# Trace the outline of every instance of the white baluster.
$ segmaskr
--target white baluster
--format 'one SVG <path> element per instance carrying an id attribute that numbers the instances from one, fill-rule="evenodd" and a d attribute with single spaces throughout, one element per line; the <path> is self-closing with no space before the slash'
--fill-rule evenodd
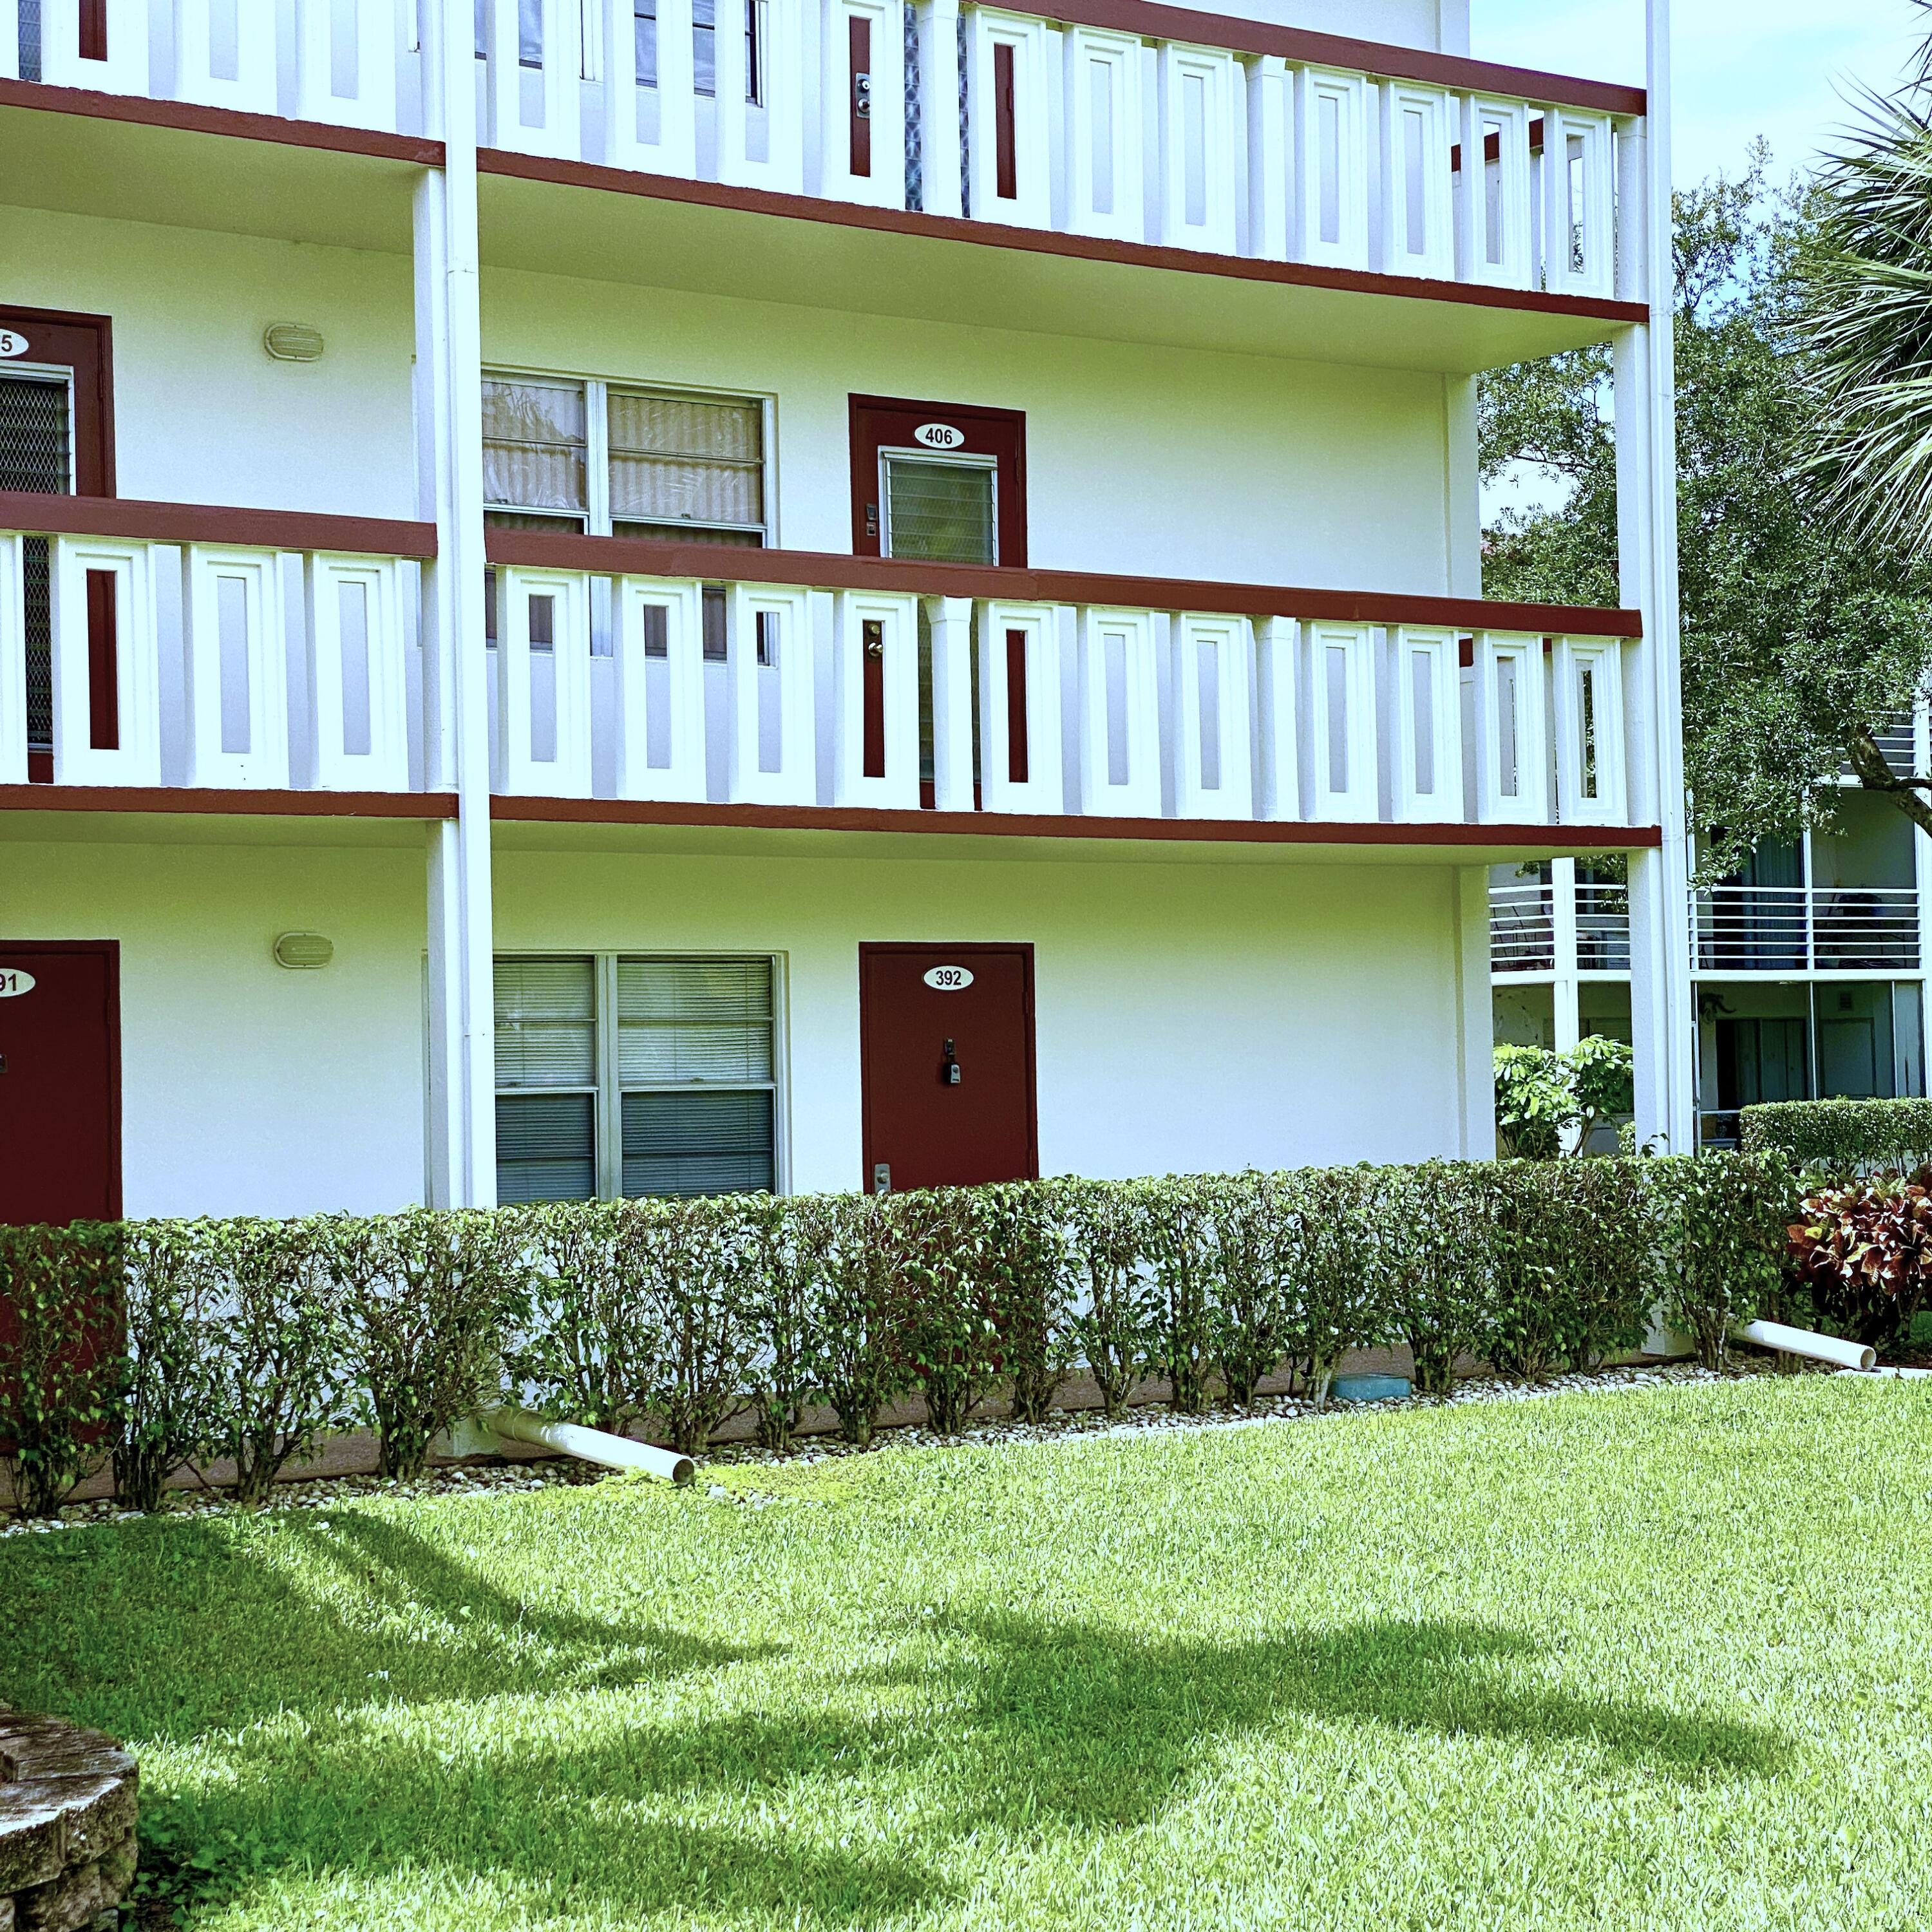
<path id="1" fill-rule="evenodd" d="M 1456 262 L 1453 157 L 1459 129 L 1456 100 L 1444 90 L 1393 81 L 1382 85 L 1380 121 L 1384 273 L 1448 280 L 1456 277 Z"/>
<path id="2" fill-rule="evenodd" d="M 1559 820 L 1567 824 L 1622 824 L 1628 821 L 1628 759 L 1623 698 L 1623 646 L 1614 640 L 1584 640 L 1565 638 L 1556 640 L 1552 660 Z"/>
<path id="3" fill-rule="evenodd" d="M 1047 86 L 1048 26 L 1039 19 L 974 7 L 968 14 L 968 73 L 970 217 L 975 220 L 1040 228 L 1052 227 L 1053 204 Z"/>
<path id="4" fill-rule="evenodd" d="M 776 806 L 809 805 L 816 802 L 813 643 L 810 592 L 806 590 L 736 584 L 728 591 L 728 785 L 730 803 Z"/>
<path id="5" fill-rule="evenodd" d="M 1478 819 L 1484 823 L 1540 824 L 1549 821 L 1550 778 L 1545 734 L 1546 697 L 1544 646 L 1541 638 L 1503 635 L 1484 632 L 1474 640 L 1474 712 Z"/>
<path id="6" fill-rule="evenodd" d="M 917 597 L 911 595 L 841 591 L 836 598 L 833 640 L 834 805 L 916 811 L 920 802 Z M 881 768 L 868 774 L 866 766 L 868 724 L 876 727 Z"/>
<path id="7" fill-rule="evenodd" d="M 1172 620 L 1175 795 L 1178 816 L 1197 819 L 1245 820 L 1254 816 L 1252 684 L 1254 658 L 1250 623 L 1245 617 L 1186 613 Z"/>
<path id="8" fill-rule="evenodd" d="M 1528 289 L 1534 284 L 1536 257 L 1530 110 L 1525 103 L 1499 101 L 1478 97 L 1462 103 L 1461 167 L 1456 178 L 1461 203 L 1462 278 L 1486 286 Z M 1496 159 L 1488 159 L 1490 142 L 1496 143 Z"/>
<path id="9" fill-rule="evenodd" d="M 648 83 L 638 78 L 634 13 L 632 0 L 608 0 L 604 64 L 605 99 L 605 159 L 611 166 L 690 178 L 697 175 L 694 57 L 692 0 L 657 0 L 655 30 L 655 76 Z"/>
<path id="10" fill-rule="evenodd" d="M 0 535 L 0 784 L 25 784 L 28 780 L 24 568 L 24 539 L 18 534 Z"/>
<path id="11" fill-rule="evenodd" d="M 616 795 L 621 799 L 702 802 L 706 796 L 706 730 L 701 584 L 696 581 L 629 578 L 618 580 L 614 594 L 614 624 L 619 715 L 616 737 Z M 662 749 L 662 760 L 653 764 L 653 752 Z"/>
<path id="12" fill-rule="evenodd" d="M 1404 823 L 1448 824 L 1462 821 L 1464 807 L 1459 635 L 1454 629 L 1397 628 L 1389 634 L 1395 730 L 1393 791 L 1394 817 Z"/>
<path id="13" fill-rule="evenodd" d="M 297 110 L 301 118 L 351 127 L 393 131 L 398 128 L 398 7 L 410 7 L 412 0 L 352 0 L 345 9 L 334 0 L 298 0 L 297 58 Z"/>
<path id="14" fill-rule="evenodd" d="M 308 561 L 306 578 L 308 682 L 315 726 L 315 785 L 325 790 L 403 791 L 410 789 L 406 646 L 403 618 L 402 565 L 397 560 L 316 554 Z"/>
<path id="15" fill-rule="evenodd" d="M 746 0 L 716 0 L 716 91 L 718 178 L 727 183 L 796 194 L 803 190 L 803 36 L 800 0 L 764 0 L 758 75 L 748 72 Z"/>
<path id="16" fill-rule="evenodd" d="M 969 599 L 929 597 L 924 601 L 930 643 L 932 704 L 933 805 L 938 811 L 968 812 L 974 808 L 974 738 L 972 718 L 972 658 L 974 606 Z"/>
<path id="17" fill-rule="evenodd" d="M 1369 82 L 1359 74 L 1304 68 L 1296 70 L 1292 134 L 1296 202 L 1293 254 L 1298 260 L 1325 266 L 1365 270 L 1370 265 L 1367 112 Z"/>
<path id="18" fill-rule="evenodd" d="M 1291 170 L 1293 94 L 1285 62 L 1280 56 L 1256 57 L 1249 63 L 1247 99 L 1249 184 L 1249 210 L 1246 251 L 1256 258 L 1279 261 L 1288 260 L 1294 225 Z"/>
<path id="19" fill-rule="evenodd" d="M 905 88 L 904 11 L 898 0 L 822 0 L 821 170 L 820 194 L 827 198 L 896 208 L 905 206 Z"/>
<path id="20" fill-rule="evenodd" d="M 1609 116 L 1554 106 L 1545 111 L 1543 173 L 1545 226 L 1544 256 L 1546 286 L 1550 292 L 1585 297 L 1610 297 L 1615 293 L 1616 265 L 1614 226 L 1615 154 L 1612 124 Z"/>
<path id="21" fill-rule="evenodd" d="M 1306 749 L 1314 818 L 1325 822 L 1372 823 L 1379 818 L 1380 785 L 1373 630 L 1366 625 L 1311 622 L 1306 626 L 1309 739 Z"/>
<path id="22" fill-rule="evenodd" d="M 569 160 L 580 158 L 580 88 L 582 63 L 580 0 L 537 0 L 541 63 L 526 69 L 522 61 L 522 12 L 518 0 L 492 0 L 490 20 L 491 144 L 498 148 Z"/>
<path id="23" fill-rule="evenodd" d="M 274 10 L 256 0 L 175 0 L 174 14 L 177 97 L 184 100 L 230 110 L 273 114 L 277 110 L 278 54 Z"/>
<path id="24" fill-rule="evenodd" d="M 572 572 L 506 567 L 497 572 L 499 724 L 502 789 L 508 795 L 587 798 L 592 793 L 592 738 L 590 704 L 590 628 L 587 578 Z"/>
<path id="25" fill-rule="evenodd" d="M 1064 36 L 1068 225 L 1072 232 L 1136 242 L 1147 241 L 1144 152 L 1145 116 L 1143 80 L 1143 44 L 1136 34 L 1072 26 Z"/>
<path id="26" fill-rule="evenodd" d="M 150 91 L 148 0 L 106 0 L 106 46 L 102 58 L 82 54 L 80 32 L 82 0 L 42 0 L 42 80 L 50 84 L 129 95 L 146 95 Z"/>
<path id="27" fill-rule="evenodd" d="M 1220 50 L 1167 42 L 1159 50 L 1162 185 L 1161 241 L 1166 244 L 1232 254 L 1238 242 L 1234 147 L 1236 62 L 1233 55 Z"/>
<path id="28" fill-rule="evenodd" d="M 923 0 L 918 10 L 921 146 L 921 198 L 923 212 L 939 216 L 958 217 L 963 209 L 963 161 L 957 106 L 961 74 L 958 44 L 959 0 Z"/>
<path id="29" fill-rule="evenodd" d="M 150 549 L 145 542 L 62 536 L 52 540 L 50 562 L 53 758 L 56 779 L 63 784 L 154 787 L 161 780 L 158 631 Z M 100 736 L 112 742 L 97 744 L 90 632 L 98 624 L 104 651 L 113 661 L 112 689 L 100 692 Z"/>
<path id="30" fill-rule="evenodd" d="M 1060 693 L 1061 607 L 994 601 L 980 608 L 980 695 L 982 802 L 989 812 L 1061 814 L 1068 808 L 1063 767 Z"/>
<path id="31" fill-rule="evenodd" d="M 242 789 L 286 789 L 290 778 L 286 672 L 286 628 L 278 554 L 194 545 L 185 551 L 183 598 L 188 782 L 190 786 Z"/>
<path id="32" fill-rule="evenodd" d="M 1088 608 L 1080 614 L 1078 662 L 1081 760 L 1080 810 L 1085 815 L 1153 818 L 1162 816 L 1158 676 L 1153 616 L 1146 611 Z"/>
<path id="33" fill-rule="evenodd" d="M 1272 615 L 1260 620 L 1256 627 L 1258 769 L 1258 807 L 1259 817 L 1270 821 L 1291 822 L 1302 820 L 1299 752 L 1300 626 L 1295 620 Z"/>
<path id="34" fill-rule="evenodd" d="M 0 0 L 0 79 L 17 79 L 20 74 L 17 0 Z"/>

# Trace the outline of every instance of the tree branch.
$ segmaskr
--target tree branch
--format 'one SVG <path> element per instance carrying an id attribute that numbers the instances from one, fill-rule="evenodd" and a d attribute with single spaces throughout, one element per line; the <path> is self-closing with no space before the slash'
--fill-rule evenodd
<path id="1" fill-rule="evenodd" d="M 1894 805 L 1924 831 L 1932 836 L 1932 803 L 1918 794 L 1927 781 L 1900 778 L 1892 771 L 1870 730 L 1862 728 L 1849 736 L 1846 748 L 1852 770 L 1864 789 L 1889 796 Z"/>

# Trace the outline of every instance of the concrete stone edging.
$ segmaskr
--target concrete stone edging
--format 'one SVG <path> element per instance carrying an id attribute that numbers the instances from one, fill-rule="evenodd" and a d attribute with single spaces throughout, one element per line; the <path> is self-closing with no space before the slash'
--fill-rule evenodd
<path id="1" fill-rule="evenodd" d="M 136 1867 L 138 1768 L 133 1756 L 106 1736 L 49 1718 L 34 1717 L 0 1707 L 0 1932 L 106 1932 L 118 1923 L 118 1906 L 132 1880 Z"/>

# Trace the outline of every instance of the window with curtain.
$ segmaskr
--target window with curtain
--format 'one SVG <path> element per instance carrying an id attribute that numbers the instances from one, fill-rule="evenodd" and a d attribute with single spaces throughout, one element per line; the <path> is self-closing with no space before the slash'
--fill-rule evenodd
<path id="1" fill-rule="evenodd" d="M 764 407 L 758 400 L 701 398 L 612 386 L 608 392 L 610 512 L 614 530 L 620 535 L 706 539 L 756 547 L 765 542 Z"/>
<path id="2" fill-rule="evenodd" d="M 496 968 L 498 1197 L 505 1202 L 623 1196 L 689 1196 L 775 1190 L 777 1184 L 776 973 L 770 958 L 656 958 L 601 956 L 570 958 L 498 960 Z"/>
<path id="3" fill-rule="evenodd" d="M 491 522 L 500 526 L 584 528 L 588 512 L 588 401 L 583 383 L 515 376 L 485 376 L 483 386 L 484 490 Z"/>

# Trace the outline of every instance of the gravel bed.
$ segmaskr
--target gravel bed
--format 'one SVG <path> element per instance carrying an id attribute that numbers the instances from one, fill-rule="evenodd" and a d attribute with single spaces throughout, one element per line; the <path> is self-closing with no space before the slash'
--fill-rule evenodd
<path id="1" fill-rule="evenodd" d="M 1311 1400 L 1295 1395 L 1261 1398 L 1250 1412 L 1184 1415 L 1161 1405 L 1146 1405 L 1110 1420 L 1099 1410 L 1059 1412 L 1039 1425 L 989 1418 L 952 1437 L 917 1425 L 881 1431 L 873 1447 L 983 1448 L 1174 1432 L 1239 1430 L 1296 1423 L 1340 1423 L 1360 1414 L 1472 1403 L 1532 1401 L 1572 1394 L 1607 1394 L 1669 1386 L 1713 1385 L 1780 1371 L 1769 1359 L 1753 1358 L 1717 1373 L 1694 1364 L 1612 1368 L 1588 1374 L 1564 1375 L 1529 1386 L 1493 1377 L 1467 1380 L 1446 1399 L 1417 1396 L 1371 1403 L 1336 1403 L 1318 1412 Z M 566 1456 L 532 1462 L 478 1462 L 432 1468 L 412 1482 L 392 1481 L 368 1474 L 278 1484 L 263 1512 L 324 1509 L 376 1496 L 416 1499 L 534 1491 L 595 1483 L 610 1473 Z M 702 1466 L 706 1469 L 778 1465 L 806 1466 L 872 1452 L 829 1437 L 806 1438 L 783 1454 L 748 1445 L 722 1445 L 707 1455 Z M 56 1518 L 0 1520 L 0 1539 L 141 1518 L 109 1498 L 65 1507 Z M 214 1490 L 171 1492 L 165 1516 L 174 1520 L 239 1514 L 226 1492 Z M 716 1499 L 762 1504 L 764 1497 L 712 1484 L 707 1493 Z"/>

